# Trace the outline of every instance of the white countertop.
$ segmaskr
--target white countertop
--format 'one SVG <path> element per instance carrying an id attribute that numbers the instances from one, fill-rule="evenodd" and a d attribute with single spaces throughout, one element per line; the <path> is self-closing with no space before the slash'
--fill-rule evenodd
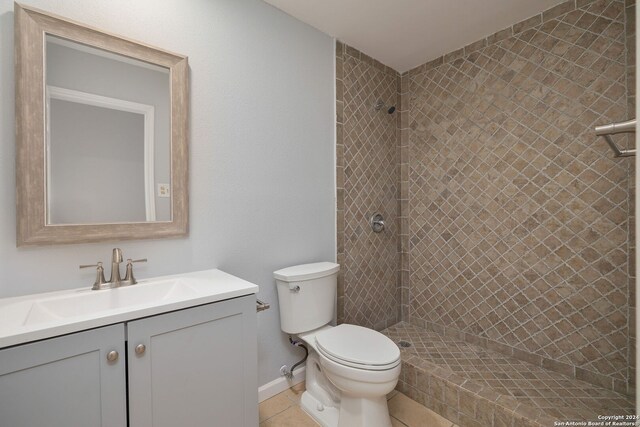
<path id="1" fill-rule="evenodd" d="M 219 270 L 209 270 L 141 280 L 135 285 L 112 289 L 93 291 L 90 287 L 0 299 L 0 348 L 136 319 L 223 300 L 258 293 L 258 286 Z"/>

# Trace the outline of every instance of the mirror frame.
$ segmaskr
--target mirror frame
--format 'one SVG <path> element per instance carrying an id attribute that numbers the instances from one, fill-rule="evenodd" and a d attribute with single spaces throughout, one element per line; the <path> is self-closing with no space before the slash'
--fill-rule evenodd
<path id="1" fill-rule="evenodd" d="M 188 235 L 188 61 L 187 57 L 153 47 L 90 27 L 31 7 L 14 3 L 16 98 L 16 162 L 17 246 L 79 243 L 136 239 L 154 239 Z M 45 141 L 45 76 L 46 33 L 153 64 L 168 68 L 170 73 L 171 125 L 171 221 L 161 222 L 62 225 L 46 224 Z"/>

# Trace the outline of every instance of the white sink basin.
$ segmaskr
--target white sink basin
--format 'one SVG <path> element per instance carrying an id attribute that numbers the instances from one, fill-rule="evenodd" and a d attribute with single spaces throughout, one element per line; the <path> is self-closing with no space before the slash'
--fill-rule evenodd
<path id="1" fill-rule="evenodd" d="M 176 279 L 157 283 L 152 282 L 117 288 L 98 291 L 84 290 L 71 295 L 34 301 L 24 321 L 24 325 L 30 325 L 60 319 L 99 314 L 108 311 L 125 309 L 136 306 L 155 304 L 164 300 L 181 299 L 197 296 L 197 291 L 188 284 L 189 280 L 181 279 Z"/>
<path id="2" fill-rule="evenodd" d="M 257 293 L 258 286 L 218 270 L 209 270 L 199 272 L 141 280 L 138 284 L 124 287 L 96 291 L 86 288 L 0 299 L 0 348 L 12 345 L 120 322 L 227 299 Z"/>

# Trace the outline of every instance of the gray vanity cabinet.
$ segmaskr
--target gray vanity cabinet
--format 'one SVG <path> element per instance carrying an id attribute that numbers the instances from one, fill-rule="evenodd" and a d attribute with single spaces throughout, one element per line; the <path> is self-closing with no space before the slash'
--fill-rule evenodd
<path id="1" fill-rule="evenodd" d="M 125 325 L 119 324 L 0 350 L 0 427 L 126 427 Z"/>
<path id="2" fill-rule="evenodd" d="M 129 414 L 131 427 L 240 427 L 258 426 L 256 311 L 255 295 L 226 301 L 129 322 L 127 326 L 128 336 Z"/>
<path id="3" fill-rule="evenodd" d="M 255 295 L 249 295 L 50 339 L 0 350 L 0 427 L 124 427 L 128 425 L 132 427 L 246 427 L 258 425 L 256 310 Z"/>

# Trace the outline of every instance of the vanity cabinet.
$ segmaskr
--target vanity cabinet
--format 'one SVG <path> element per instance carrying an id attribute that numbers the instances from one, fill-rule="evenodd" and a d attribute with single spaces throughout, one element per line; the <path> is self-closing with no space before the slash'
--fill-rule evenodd
<path id="1" fill-rule="evenodd" d="M 21 427 L 121 427 L 151 427 L 258 426 L 256 314 L 255 295 L 250 295 L 145 318 L 0 350 L 0 426 Z"/>

